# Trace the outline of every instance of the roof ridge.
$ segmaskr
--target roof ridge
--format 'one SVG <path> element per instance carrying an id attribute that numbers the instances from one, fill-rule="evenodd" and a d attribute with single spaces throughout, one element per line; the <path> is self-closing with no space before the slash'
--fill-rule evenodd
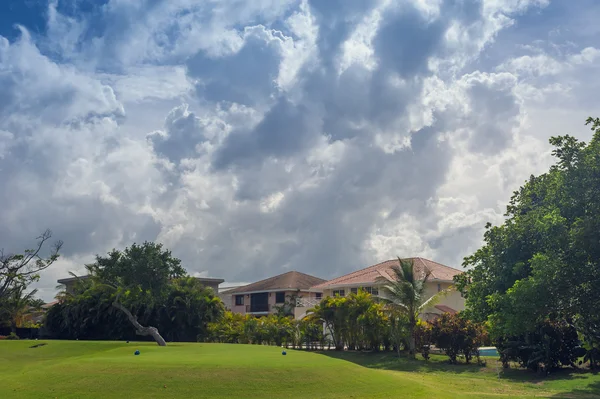
<path id="1" fill-rule="evenodd" d="M 287 272 L 288 273 L 292 272 L 295 273 L 303 275 L 312 278 L 314 278 L 325 281 L 328 281 L 319 277 L 308 274 L 300 271 L 294 270 Z"/>
<path id="2" fill-rule="evenodd" d="M 348 278 L 352 276 L 361 276 L 370 272 L 374 269 L 375 269 L 379 266 L 381 266 L 389 262 L 395 262 L 398 260 L 396 259 L 390 259 L 385 261 L 377 263 L 377 264 L 369 266 L 366 268 L 360 269 L 329 280 L 327 280 L 322 283 L 323 284 L 327 282 L 339 280 L 343 281 Z M 322 285 L 320 284 L 319 284 L 315 286 L 317 286 Z"/>
<path id="3" fill-rule="evenodd" d="M 315 285 L 314 287 L 326 287 L 332 285 L 339 285 L 363 279 L 368 275 L 374 272 L 380 272 L 377 274 L 382 275 L 381 271 L 384 270 L 387 275 L 389 273 L 388 269 L 398 265 L 398 259 L 402 261 L 411 261 L 415 269 L 427 270 L 431 271 L 435 279 L 445 279 L 449 275 L 454 275 L 458 273 L 462 273 L 462 271 L 422 257 L 415 256 L 413 257 L 391 259 L 369 266 L 363 269 L 353 271 L 344 275 L 331 279 L 323 283 Z"/>
<path id="4" fill-rule="evenodd" d="M 421 257 L 417 257 L 420 259 L 446 268 L 454 270 L 462 271 L 461 269 L 455 268 L 441 263 L 436 261 L 431 260 L 426 258 Z"/>

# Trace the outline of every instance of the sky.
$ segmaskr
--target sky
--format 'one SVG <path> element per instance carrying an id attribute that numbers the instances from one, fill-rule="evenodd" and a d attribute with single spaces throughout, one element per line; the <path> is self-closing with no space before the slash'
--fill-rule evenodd
<path id="1" fill-rule="evenodd" d="M 391 258 L 421 256 L 459 269 L 463 259 L 481 246 L 485 223 L 500 224 L 511 194 L 532 174 L 544 173 L 552 163 L 549 137 L 566 133 L 588 141 L 592 133 L 584 124 L 587 116 L 600 116 L 600 3 L 596 0 L 560 1 L 538 0 L 205 0 L 2 0 L 0 8 L 0 248 L 13 253 L 29 248 L 47 227 L 64 243 L 60 260 L 43 273 L 37 286 L 46 301 L 54 297 L 56 281 L 72 272 L 81 273 L 94 256 L 147 240 L 164 243 L 192 275 L 223 278 L 229 283 L 252 282 L 294 269 L 328 279 Z"/>

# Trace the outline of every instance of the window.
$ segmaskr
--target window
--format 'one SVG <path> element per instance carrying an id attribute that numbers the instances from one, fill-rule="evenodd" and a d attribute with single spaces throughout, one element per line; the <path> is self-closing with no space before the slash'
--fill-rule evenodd
<path id="1" fill-rule="evenodd" d="M 357 294 L 358 290 L 357 288 L 351 288 L 350 291 L 351 289 L 351 294 Z"/>
<path id="2" fill-rule="evenodd" d="M 367 293 L 371 294 L 372 292 L 372 291 L 371 287 L 361 287 L 361 291 L 362 290 Z"/>
<path id="3" fill-rule="evenodd" d="M 235 295 L 235 305 L 238 306 L 244 305 L 244 295 Z"/>
<path id="4" fill-rule="evenodd" d="M 372 287 L 371 295 L 372 294 L 374 296 L 378 296 L 379 294 L 378 287 Z"/>
<path id="5" fill-rule="evenodd" d="M 285 303 L 285 292 L 276 292 L 276 303 Z"/>
<path id="6" fill-rule="evenodd" d="M 345 295 L 345 290 L 334 290 L 333 293 L 334 298 L 336 296 L 344 297 Z"/>
<path id="7" fill-rule="evenodd" d="M 437 290 L 439 293 L 442 289 L 441 285 L 439 282 L 437 285 Z"/>
<path id="8" fill-rule="evenodd" d="M 316 293 L 315 297 L 317 300 L 321 300 L 322 298 L 322 293 Z"/>

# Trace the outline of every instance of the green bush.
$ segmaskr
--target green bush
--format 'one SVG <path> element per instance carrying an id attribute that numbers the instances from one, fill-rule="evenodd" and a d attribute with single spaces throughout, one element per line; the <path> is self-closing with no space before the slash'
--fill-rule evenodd
<path id="1" fill-rule="evenodd" d="M 505 338 L 498 340 L 497 345 L 504 367 L 508 367 L 510 361 L 518 362 L 522 366 L 534 371 L 548 371 L 564 366 L 576 367 L 577 359 L 586 355 L 586 350 L 582 347 L 575 327 L 565 320 L 557 320 L 553 321 L 547 320 L 539 325 L 534 332 L 517 337 Z"/>
<path id="2" fill-rule="evenodd" d="M 6 338 L 6 340 L 18 340 L 20 339 L 18 335 L 13 332 L 11 332 Z"/>
<path id="3" fill-rule="evenodd" d="M 450 359 L 451 363 L 455 364 L 459 355 L 463 355 L 467 364 L 470 362 L 474 355 L 479 359 L 479 353 L 478 349 L 486 340 L 486 332 L 483 326 L 466 319 L 460 314 L 454 314 L 444 313 L 431 323 L 431 340 L 437 347 L 443 350 Z"/>
<path id="4" fill-rule="evenodd" d="M 430 356 L 430 351 L 432 340 L 432 328 L 431 324 L 420 320 L 419 321 L 415 329 L 415 342 L 417 351 L 421 353 L 422 357 L 426 360 L 429 360 Z"/>

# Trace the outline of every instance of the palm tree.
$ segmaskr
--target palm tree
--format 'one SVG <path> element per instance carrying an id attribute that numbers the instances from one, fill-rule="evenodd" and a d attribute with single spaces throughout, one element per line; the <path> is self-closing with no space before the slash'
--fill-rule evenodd
<path id="1" fill-rule="evenodd" d="M 12 292 L 0 309 L 0 311 L 9 319 L 11 327 L 11 332 L 16 334 L 17 326 L 23 322 L 24 316 L 28 314 L 30 310 L 32 301 L 37 292 L 37 288 L 24 295 L 25 286 L 19 286 Z"/>
<path id="2" fill-rule="evenodd" d="M 382 278 L 381 281 L 385 283 L 381 289 L 381 299 L 395 310 L 405 314 L 407 317 L 406 326 L 408 335 L 409 351 L 409 355 L 414 359 L 416 350 L 415 337 L 415 331 L 419 318 L 419 314 L 426 308 L 433 305 L 449 292 L 449 290 L 442 290 L 428 299 L 425 294 L 426 284 L 432 272 L 427 269 L 423 270 L 421 275 L 414 270 L 414 263 L 412 259 L 400 259 L 398 256 L 399 265 L 392 268 L 393 273 L 392 280 Z"/>

